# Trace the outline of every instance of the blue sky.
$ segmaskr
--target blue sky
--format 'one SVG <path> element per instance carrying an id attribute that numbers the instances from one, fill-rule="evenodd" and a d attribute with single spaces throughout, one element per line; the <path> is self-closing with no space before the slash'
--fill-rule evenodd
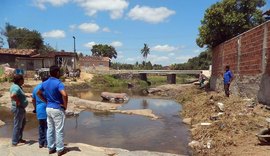
<path id="1" fill-rule="evenodd" d="M 113 59 L 113 62 L 129 63 L 133 64 L 137 61 L 141 62 L 143 59 L 140 52 L 145 42 L 150 48 L 150 54 L 146 60 L 156 64 L 169 65 L 175 63 L 181 63 L 185 62 L 190 58 L 196 56 L 203 50 L 196 45 L 196 40 L 198 33 L 198 28 L 204 15 L 204 11 L 219 0 L 1 0 L 0 5 L 0 28 L 4 28 L 7 22 L 17 27 L 23 27 L 32 30 L 36 30 L 42 34 L 45 42 L 58 50 L 64 50 L 69 52 L 73 52 L 73 36 L 76 36 L 76 51 L 84 54 L 91 55 L 91 46 L 95 44 L 109 44 L 115 47 L 118 53 L 117 59 Z M 267 4 L 262 10 L 270 9 L 269 4 L 269 0 L 267 0 Z M 5 40 L 4 48 L 8 47 Z"/>

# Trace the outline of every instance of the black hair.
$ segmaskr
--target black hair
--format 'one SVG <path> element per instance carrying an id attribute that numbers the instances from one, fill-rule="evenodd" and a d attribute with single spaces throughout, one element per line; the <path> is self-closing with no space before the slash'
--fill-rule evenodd
<path id="1" fill-rule="evenodd" d="M 229 67 L 231 66 L 227 65 L 226 64 L 225 69 L 229 69 L 228 70 L 231 68 Z"/>
<path id="2" fill-rule="evenodd" d="M 50 75 L 54 77 L 55 77 L 59 76 L 57 75 L 59 71 L 60 74 L 60 68 L 58 66 L 54 65 L 50 67 Z"/>
<path id="3" fill-rule="evenodd" d="M 46 81 L 47 79 L 48 81 L 49 76 L 45 76 L 43 77 L 42 78 L 42 82 Z"/>
<path id="4" fill-rule="evenodd" d="M 24 79 L 23 76 L 24 75 L 16 74 L 13 76 L 13 82 L 18 85 L 20 81 Z"/>

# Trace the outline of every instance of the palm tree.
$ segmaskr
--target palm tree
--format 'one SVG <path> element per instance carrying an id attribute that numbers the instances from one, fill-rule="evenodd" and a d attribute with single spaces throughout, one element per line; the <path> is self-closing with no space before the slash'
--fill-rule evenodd
<path id="1" fill-rule="evenodd" d="M 141 53 L 143 56 L 146 61 L 147 56 L 150 54 L 150 49 L 146 43 L 144 43 L 144 46 L 142 50 L 141 48 Z"/>

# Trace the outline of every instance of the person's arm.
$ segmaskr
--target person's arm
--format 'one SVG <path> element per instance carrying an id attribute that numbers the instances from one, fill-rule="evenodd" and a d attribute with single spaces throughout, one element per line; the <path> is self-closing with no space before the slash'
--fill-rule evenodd
<path id="1" fill-rule="evenodd" d="M 47 101 L 43 95 L 43 94 L 42 90 L 38 90 L 37 94 L 38 96 L 43 102 L 47 103 Z"/>
<path id="2" fill-rule="evenodd" d="M 61 90 L 60 92 L 62 96 L 63 102 L 64 103 L 60 105 L 65 108 L 63 109 L 66 110 L 67 109 L 68 97 L 68 96 L 65 90 Z"/>
<path id="3" fill-rule="evenodd" d="M 33 112 L 36 110 L 36 101 L 34 93 L 33 93 L 32 97 L 32 101 L 34 109 Z"/>
<path id="4" fill-rule="evenodd" d="M 19 106 L 20 105 L 20 101 L 17 95 L 15 94 L 17 93 L 12 93 L 11 95 L 11 99 L 15 101 L 16 102 L 16 106 Z"/>
<path id="5" fill-rule="evenodd" d="M 65 111 L 67 109 L 68 97 L 67 92 L 66 94 L 65 88 L 63 83 L 61 83 L 58 85 L 58 89 L 62 96 L 63 104 L 61 104 L 61 107 L 65 107 L 64 108 Z"/>

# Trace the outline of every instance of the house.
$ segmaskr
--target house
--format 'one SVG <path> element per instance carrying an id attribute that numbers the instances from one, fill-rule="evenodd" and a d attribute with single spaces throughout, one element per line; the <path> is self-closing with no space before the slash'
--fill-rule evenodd
<path id="1" fill-rule="evenodd" d="M 0 47 L 0 64 L 4 64 L 8 63 L 9 64 L 11 68 L 18 68 L 18 66 L 19 66 L 16 61 L 16 58 L 20 57 L 21 58 L 26 58 L 24 59 L 30 58 L 34 55 L 37 54 L 37 50 L 33 49 L 1 49 Z M 31 63 L 23 63 L 19 65 L 26 68 L 28 67 L 29 69 L 33 64 Z"/>
<path id="2" fill-rule="evenodd" d="M 69 70 L 76 69 L 77 67 L 78 58 L 77 53 L 60 51 L 62 52 L 54 52 L 38 53 L 37 50 L 31 49 L 0 49 L 0 64 L 4 64 L 7 63 L 13 68 L 17 68 L 25 70 L 33 70 L 41 68 L 48 68 L 52 65 L 58 65 L 59 67 L 64 66 L 66 66 Z"/>
<path id="3" fill-rule="evenodd" d="M 108 57 L 100 57 L 88 56 L 84 56 L 86 57 L 81 57 L 79 60 L 80 69 L 83 71 L 98 70 L 109 70 L 109 66 L 110 58 Z"/>

